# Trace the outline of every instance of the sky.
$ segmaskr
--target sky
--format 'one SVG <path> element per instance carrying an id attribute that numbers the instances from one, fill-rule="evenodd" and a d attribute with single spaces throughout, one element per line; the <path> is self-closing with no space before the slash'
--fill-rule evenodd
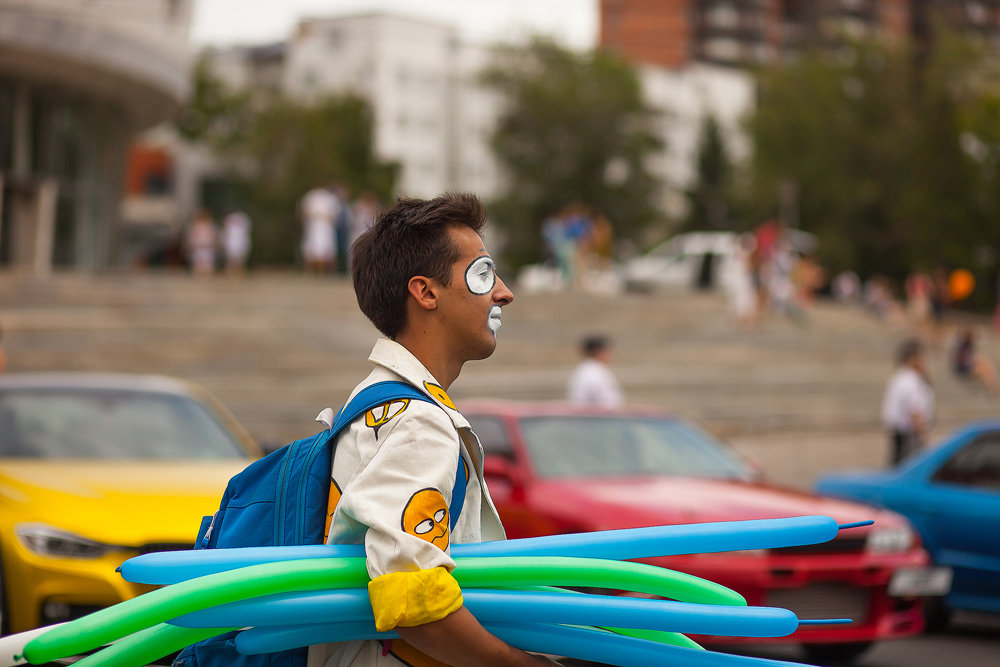
<path id="1" fill-rule="evenodd" d="M 390 11 L 408 16 L 437 20 L 453 24 L 468 38 L 494 42 L 507 41 L 528 34 L 544 34 L 552 37 L 569 47 L 583 49 L 593 46 L 596 41 L 599 0 L 195 0 L 190 39 L 195 47 L 259 44 L 287 39 L 300 18 L 333 16 L 371 11 Z"/>

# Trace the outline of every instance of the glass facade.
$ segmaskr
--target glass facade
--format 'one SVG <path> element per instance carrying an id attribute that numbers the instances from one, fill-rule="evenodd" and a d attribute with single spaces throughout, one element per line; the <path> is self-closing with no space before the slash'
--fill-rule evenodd
<path id="1" fill-rule="evenodd" d="M 0 225 L 0 268 L 67 267 L 92 269 L 110 265 L 114 254 L 114 234 L 122 188 L 124 151 L 130 132 L 128 120 L 123 111 L 99 100 L 71 94 L 9 78 L 0 78 L 0 181 L 3 185 Z M 45 197 L 54 198 L 50 205 L 45 202 Z"/>

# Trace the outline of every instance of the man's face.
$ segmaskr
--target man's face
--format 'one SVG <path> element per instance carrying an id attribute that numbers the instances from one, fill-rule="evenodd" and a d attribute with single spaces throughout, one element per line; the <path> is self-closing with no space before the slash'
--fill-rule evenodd
<path id="1" fill-rule="evenodd" d="M 439 303 L 450 333 L 450 343 L 464 360 L 483 359 L 491 355 L 496 345 L 496 333 L 500 326 L 500 308 L 513 301 L 513 295 L 496 273 L 493 262 L 480 236 L 474 231 L 466 227 L 452 227 L 449 232 L 452 243 L 459 251 L 460 259 L 453 264 L 451 275 L 451 284 L 443 290 Z"/>

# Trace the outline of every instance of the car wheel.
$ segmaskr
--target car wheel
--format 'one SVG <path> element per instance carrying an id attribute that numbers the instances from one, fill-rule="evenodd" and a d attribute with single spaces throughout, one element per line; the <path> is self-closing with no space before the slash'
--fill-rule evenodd
<path id="1" fill-rule="evenodd" d="M 864 653 L 871 648 L 873 642 L 847 642 L 846 643 L 808 644 L 804 646 L 808 661 L 812 663 L 824 665 L 832 665 L 851 664 Z"/>
<path id="2" fill-rule="evenodd" d="M 930 598 L 925 601 L 924 611 L 925 627 L 925 631 L 935 633 L 945 632 L 949 627 L 952 615 L 952 611 L 945 602 L 943 598 Z"/>

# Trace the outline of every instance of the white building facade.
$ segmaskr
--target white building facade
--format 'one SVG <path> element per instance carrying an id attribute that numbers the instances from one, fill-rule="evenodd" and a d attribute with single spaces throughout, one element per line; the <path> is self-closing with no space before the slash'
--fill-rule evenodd
<path id="1" fill-rule="evenodd" d="M 301 101 L 317 100 L 325 95 L 352 92 L 367 98 L 373 109 L 375 151 L 380 158 L 397 161 L 402 165 L 397 195 L 427 197 L 446 191 L 472 191 L 487 199 L 501 192 L 504 177 L 491 152 L 490 139 L 504 104 L 502 96 L 479 83 L 481 72 L 491 65 L 497 50 L 491 45 L 465 42 L 456 29 L 446 24 L 382 13 L 303 20 L 285 44 L 217 52 L 211 57 L 214 72 L 233 88 L 253 87 L 277 91 Z M 652 157 L 648 166 L 664 183 L 659 204 L 667 219 L 680 219 L 686 212 L 685 190 L 693 184 L 700 137 L 705 117 L 712 114 L 719 123 L 732 159 L 742 159 L 750 151 L 739 122 L 753 106 L 755 97 L 752 78 L 743 70 L 696 63 L 679 69 L 640 65 L 639 72 L 646 102 L 658 115 L 656 130 L 666 145 L 662 153 Z M 261 67 L 260 51 L 265 48 L 273 56 Z"/>
<path id="2" fill-rule="evenodd" d="M 284 92 L 295 99 L 308 100 L 330 94 L 353 92 L 365 97 L 374 108 L 374 149 L 379 158 L 398 161 L 402 166 L 398 191 L 399 195 L 426 197 L 448 190 L 470 190 L 487 197 L 497 192 L 498 173 L 486 144 L 500 109 L 495 98 L 477 83 L 478 72 L 488 64 L 492 49 L 462 42 L 456 29 L 443 24 L 377 13 L 335 18 L 303 20 L 287 45 L 283 84 Z"/>

